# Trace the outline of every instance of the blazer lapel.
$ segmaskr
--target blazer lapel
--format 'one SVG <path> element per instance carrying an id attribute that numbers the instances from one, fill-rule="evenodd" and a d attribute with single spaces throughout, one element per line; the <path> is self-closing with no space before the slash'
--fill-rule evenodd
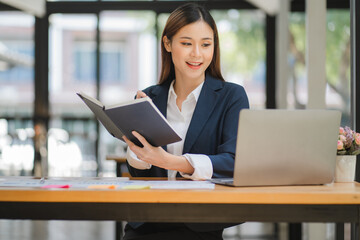
<path id="1" fill-rule="evenodd" d="M 167 109 L 168 93 L 171 82 L 172 81 L 169 81 L 165 83 L 165 84 L 157 86 L 152 92 L 151 94 L 153 95 L 152 100 L 153 102 L 164 116 L 166 118 L 167 113 Z"/>
<path id="2" fill-rule="evenodd" d="M 167 82 L 163 84 L 156 87 L 152 92 L 152 100 L 159 110 L 164 116 L 166 119 L 167 113 L 167 105 L 169 88 L 171 83 L 171 81 L 167 81 Z M 167 146 L 162 146 L 165 151 L 167 150 Z"/>
<path id="3" fill-rule="evenodd" d="M 200 133 L 205 124 L 212 113 L 214 108 L 216 104 L 219 99 L 219 94 L 216 90 L 222 88 L 222 82 L 211 77 L 207 76 L 202 89 L 195 109 L 186 136 L 183 149 L 183 153 L 186 153 L 190 151 L 192 147 Z"/>

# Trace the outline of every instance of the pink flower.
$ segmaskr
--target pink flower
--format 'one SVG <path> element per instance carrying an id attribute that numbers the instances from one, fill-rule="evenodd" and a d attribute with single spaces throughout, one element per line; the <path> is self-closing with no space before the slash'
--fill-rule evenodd
<path id="1" fill-rule="evenodd" d="M 344 135 L 345 133 L 345 131 L 343 127 L 340 127 L 339 130 L 339 135 Z"/>
<path id="2" fill-rule="evenodd" d="M 346 141 L 343 142 L 344 146 L 345 149 L 349 149 L 353 143 L 354 139 L 354 132 L 347 126 L 344 128 L 345 132 L 344 134 L 346 138 Z"/>
<path id="3" fill-rule="evenodd" d="M 340 141 L 345 142 L 346 141 L 346 137 L 344 135 L 340 135 L 339 138 Z"/>
<path id="4" fill-rule="evenodd" d="M 340 155 L 360 155 L 360 133 L 358 133 L 354 131 L 347 126 L 343 127 L 345 128 L 341 127 L 339 128 L 339 132 L 337 146 L 337 154 Z"/>
<path id="5" fill-rule="evenodd" d="M 337 145 L 337 150 L 342 150 L 344 147 L 343 142 L 340 140 L 338 140 Z"/>
<path id="6" fill-rule="evenodd" d="M 354 136 L 355 141 L 357 145 L 360 145 L 360 133 L 355 133 Z"/>

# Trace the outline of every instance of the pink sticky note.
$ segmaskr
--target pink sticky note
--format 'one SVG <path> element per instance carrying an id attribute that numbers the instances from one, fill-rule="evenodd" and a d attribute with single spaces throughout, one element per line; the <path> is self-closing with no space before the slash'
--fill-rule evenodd
<path id="1" fill-rule="evenodd" d="M 46 186 L 42 186 L 41 188 L 70 188 L 70 185 L 44 185 Z"/>

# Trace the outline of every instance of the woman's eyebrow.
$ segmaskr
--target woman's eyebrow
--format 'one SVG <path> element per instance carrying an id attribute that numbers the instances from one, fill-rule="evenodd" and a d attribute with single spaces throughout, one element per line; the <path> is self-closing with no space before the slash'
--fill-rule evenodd
<path id="1" fill-rule="evenodd" d="M 209 37 L 205 37 L 200 40 L 213 40 L 213 38 Z M 182 39 L 186 39 L 190 40 L 193 38 L 184 36 L 179 38 Z"/>

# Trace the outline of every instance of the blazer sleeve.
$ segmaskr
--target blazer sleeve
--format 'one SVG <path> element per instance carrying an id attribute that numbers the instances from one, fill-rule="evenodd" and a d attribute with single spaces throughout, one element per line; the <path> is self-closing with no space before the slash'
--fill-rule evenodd
<path id="1" fill-rule="evenodd" d="M 213 166 L 213 178 L 226 177 L 233 177 L 235 157 L 236 146 L 237 132 L 238 128 L 239 114 L 241 110 L 249 108 L 249 103 L 248 98 L 245 91 L 243 87 L 239 86 L 233 93 L 231 98 L 228 99 L 228 103 L 223 111 L 224 116 L 222 124 L 217 128 L 221 129 L 218 137 L 221 138 L 217 141 L 220 143 L 216 146 L 216 154 L 208 155 L 212 162 Z"/>

